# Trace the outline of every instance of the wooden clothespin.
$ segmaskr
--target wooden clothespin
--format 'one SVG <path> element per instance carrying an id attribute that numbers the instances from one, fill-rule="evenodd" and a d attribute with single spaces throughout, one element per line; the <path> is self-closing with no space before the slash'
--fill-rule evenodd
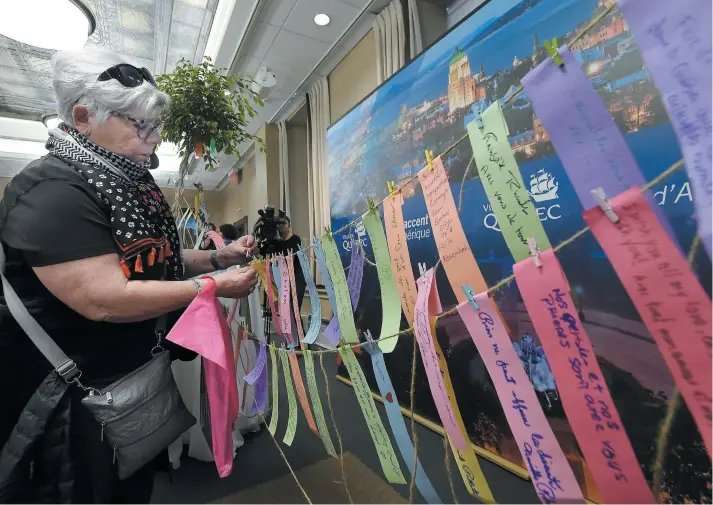
<path id="1" fill-rule="evenodd" d="M 538 268 L 542 268 L 542 264 L 539 257 L 540 251 L 538 246 L 534 237 L 528 237 L 527 240 L 528 247 L 531 255 L 534 259 L 535 266 Z"/>
<path id="2" fill-rule="evenodd" d="M 551 43 L 545 39 L 544 46 L 550 56 L 556 64 L 560 67 L 564 66 L 564 63 L 562 59 L 557 50 L 558 46 L 558 38 L 553 38 Z"/>
<path id="3" fill-rule="evenodd" d="M 610 201 L 601 187 L 591 190 L 591 193 L 596 202 L 606 215 L 613 223 L 617 223 L 619 221 L 619 217 L 613 209 Z"/>
<path id="4" fill-rule="evenodd" d="M 473 307 L 475 310 L 479 310 L 479 307 L 474 298 L 475 296 L 474 290 L 472 288 L 470 284 L 465 284 L 460 287 L 462 288 L 470 303 Z"/>
<path id="5" fill-rule="evenodd" d="M 427 167 L 428 165 L 429 170 L 433 170 L 433 151 L 425 150 L 425 154 L 427 162 Z"/>

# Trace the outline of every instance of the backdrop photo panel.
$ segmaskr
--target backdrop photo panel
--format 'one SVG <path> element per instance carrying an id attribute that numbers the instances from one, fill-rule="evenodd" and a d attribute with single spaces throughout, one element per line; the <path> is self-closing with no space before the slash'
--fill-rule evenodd
<path id="1" fill-rule="evenodd" d="M 425 166 L 424 149 L 432 150 L 436 157 L 448 149 L 442 161 L 456 205 L 462 197 L 459 219 L 478 267 L 488 287 L 513 273 L 514 260 L 475 167 L 469 165 L 473 152 L 468 139 L 450 148 L 467 133 L 467 125 L 494 103 L 499 102 L 508 130 L 508 139 L 528 194 L 553 247 L 586 226 L 581 214 L 585 210 L 543 123 L 530 103 L 527 91 L 516 94 L 523 77 L 549 57 L 542 41 L 558 37 L 560 45 L 571 43 L 584 27 L 614 4 L 613 0 L 490 0 L 339 120 L 328 131 L 329 178 L 332 226 L 335 231 L 367 211 L 366 197 L 379 201 L 388 195 L 387 181 L 406 182 Z M 651 480 L 657 432 L 675 385 L 662 356 L 606 255 L 591 232 L 556 253 L 567 278 L 579 320 L 591 341 L 601 371 L 645 478 Z M 622 135 L 646 181 L 650 181 L 684 157 L 665 105 L 624 16 L 615 8 L 569 48 Z M 435 335 L 447 361 L 456 398 L 470 440 L 490 459 L 525 475 L 525 466 L 488 371 L 459 314 L 439 319 Z M 603 501 L 564 411 L 562 399 L 545 351 L 516 284 L 511 283 L 493 296 L 511 341 L 535 390 L 541 406 L 587 500 Z M 690 412 L 683 406 L 675 418 L 660 498 L 672 501 L 710 502 L 711 463 Z M 440 261 L 430 217 L 418 179 L 402 187 L 404 230 L 414 279 Z M 682 168 L 652 187 L 653 200 L 671 224 L 678 247 L 687 253 L 697 231 L 693 191 Z M 382 303 L 376 269 L 365 264 L 361 298 L 354 314 L 357 333 L 380 334 Z M 394 351 L 384 357 L 397 396 L 405 403 L 409 393 L 412 338 L 401 337 Z M 415 412 L 423 418 L 440 423 L 420 358 L 417 367 Z M 333 236 L 344 267 L 348 265 L 352 247 L 361 242 L 370 263 L 375 260 L 367 234 L 349 230 Z M 463 295 L 455 292 L 443 268 L 438 268 L 435 280 L 445 311 L 454 308 Z M 705 254 L 699 254 L 692 269 L 710 297 L 711 265 Z M 356 355 L 372 391 L 379 393 L 367 352 Z M 402 318 L 401 329 L 411 326 Z"/>

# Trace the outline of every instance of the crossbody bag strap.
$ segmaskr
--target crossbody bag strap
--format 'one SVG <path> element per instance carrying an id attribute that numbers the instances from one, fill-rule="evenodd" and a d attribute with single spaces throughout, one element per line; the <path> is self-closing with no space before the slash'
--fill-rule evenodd
<path id="1" fill-rule="evenodd" d="M 38 349 L 52 365 L 57 373 L 68 383 L 78 381 L 81 372 L 73 360 L 68 357 L 30 314 L 4 275 L 6 258 L 3 245 L 0 243 L 0 276 L 2 283 L 5 302 L 12 316 Z"/>

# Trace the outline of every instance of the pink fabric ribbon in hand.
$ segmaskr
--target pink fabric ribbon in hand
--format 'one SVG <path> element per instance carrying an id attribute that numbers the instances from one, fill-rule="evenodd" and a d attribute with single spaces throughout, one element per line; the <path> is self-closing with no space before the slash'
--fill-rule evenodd
<path id="1" fill-rule="evenodd" d="M 235 365 L 231 334 L 222 311 L 222 306 L 215 296 L 216 284 L 212 277 L 203 277 L 210 282 L 196 297 L 167 336 L 168 340 L 197 353 L 202 357 L 210 412 L 213 454 L 220 477 L 226 477 L 231 474 L 234 452 L 232 435 L 233 425 L 238 416 L 238 394 L 235 373 Z"/>

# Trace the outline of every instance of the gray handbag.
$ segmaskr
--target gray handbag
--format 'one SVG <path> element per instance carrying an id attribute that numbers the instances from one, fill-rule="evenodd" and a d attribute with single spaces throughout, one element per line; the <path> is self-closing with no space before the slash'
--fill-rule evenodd
<path id="1" fill-rule="evenodd" d="M 67 384 L 75 384 L 89 394 L 81 401 L 101 426 L 101 437 L 109 443 L 113 449 L 119 478 L 124 480 L 151 461 L 196 423 L 196 419 L 187 409 L 178 390 L 171 368 L 170 354 L 161 347 L 165 326 L 165 316 L 159 318 L 156 329 L 157 343 L 151 351 L 150 361 L 107 387 L 100 390 L 85 386 L 80 382 L 81 372 L 77 366 L 58 346 L 30 314 L 4 275 L 5 259 L 4 247 L 0 243 L 0 273 L 5 301 L 10 312 L 19 325 Z"/>

